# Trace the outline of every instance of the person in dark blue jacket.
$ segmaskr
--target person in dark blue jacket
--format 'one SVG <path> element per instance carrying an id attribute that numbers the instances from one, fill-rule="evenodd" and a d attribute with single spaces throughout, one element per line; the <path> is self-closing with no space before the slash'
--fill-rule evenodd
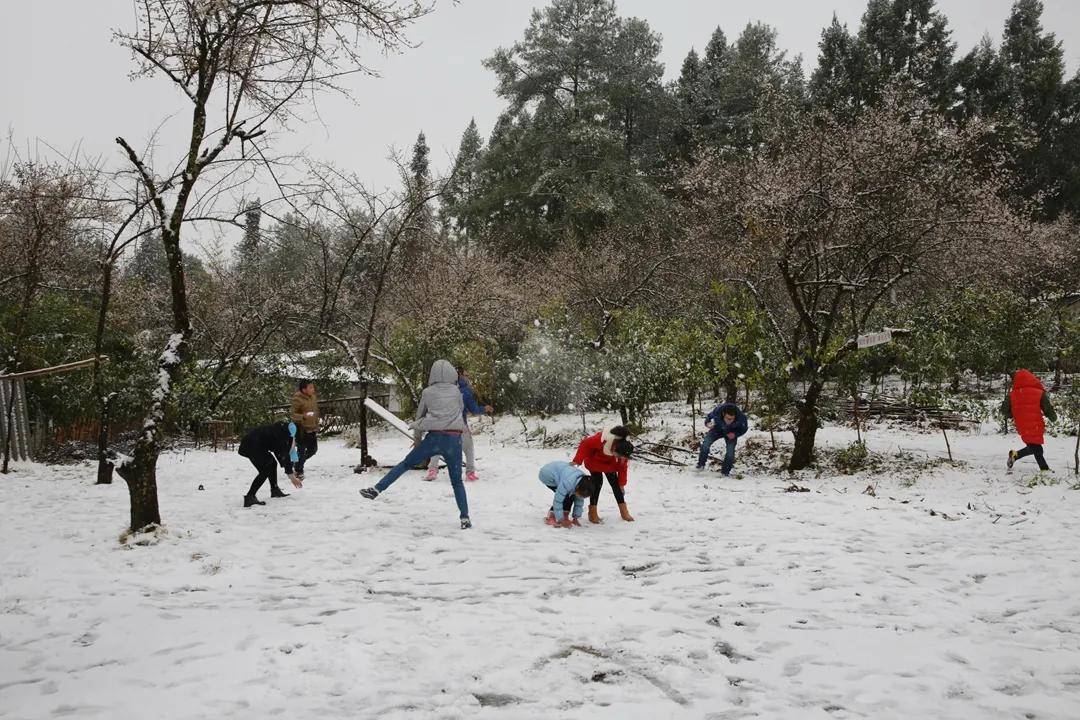
<path id="1" fill-rule="evenodd" d="M 465 430 L 462 434 L 462 448 L 466 465 L 466 480 L 471 481 L 478 480 L 475 463 L 475 452 L 473 438 L 467 422 L 469 415 L 479 416 L 492 413 L 494 409 L 489 405 L 480 406 L 474 391 L 469 382 L 467 370 L 460 367 L 457 384 L 462 396 L 464 407 L 463 416 L 465 420 Z M 440 456 L 433 456 L 429 462 L 425 480 L 432 481 L 437 477 L 440 460 Z"/>
<path id="2" fill-rule="evenodd" d="M 721 467 L 721 471 L 724 476 L 729 475 L 734 464 L 737 439 L 746 433 L 748 429 L 748 421 L 746 416 L 740 408 L 735 403 L 722 403 L 706 416 L 705 424 L 708 431 L 702 441 L 697 464 L 697 470 L 703 470 L 709 455 L 712 444 L 721 437 L 725 440 L 726 450 Z"/>
<path id="3" fill-rule="evenodd" d="M 256 493 L 268 479 L 271 487 L 271 497 L 276 498 L 287 497 L 289 493 L 284 493 L 278 485 L 277 474 L 278 464 L 284 469 L 286 474 L 297 488 L 302 487 L 301 482 L 294 475 L 294 463 L 298 462 L 299 457 L 295 441 L 297 426 L 292 422 L 277 422 L 272 424 L 254 428 L 244 435 L 239 444 L 238 454 L 249 459 L 258 471 L 257 475 L 244 498 L 244 507 L 266 504 L 258 499 Z"/>

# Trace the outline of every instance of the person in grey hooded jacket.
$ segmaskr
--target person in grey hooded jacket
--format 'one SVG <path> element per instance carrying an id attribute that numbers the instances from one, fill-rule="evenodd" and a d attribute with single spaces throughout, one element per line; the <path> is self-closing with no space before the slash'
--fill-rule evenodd
<path id="1" fill-rule="evenodd" d="M 393 468 L 373 487 L 362 489 L 359 494 L 369 499 L 375 499 L 408 470 L 436 455 L 440 455 L 446 460 L 457 505 L 459 510 L 462 530 L 472 527 L 469 516 L 466 491 L 462 479 L 462 434 L 465 430 L 463 397 L 457 385 L 458 372 L 448 360 L 440 359 L 433 363 L 429 376 L 429 385 L 423 390 L 412 427 L 419 434 L 426 433 L 423 437 L 398 465 Z"/>

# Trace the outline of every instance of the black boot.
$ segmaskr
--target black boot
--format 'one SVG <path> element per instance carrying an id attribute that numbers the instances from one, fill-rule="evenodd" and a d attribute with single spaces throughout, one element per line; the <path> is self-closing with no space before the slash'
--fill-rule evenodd
<path id="1" fill-rule="evenodd" d="M 380 494 L 378 490 L 373 487 L 368 488 L 364 488 L 359 491 L 362 496 L 368 499 L 373 500 Z"/>
<path id="2" fill-rule="evenodd" d="M 278 487 L 271 487 L 271 498 L 280 498 L 287 497 L 290 495 L 284 492 Z"/>
<path id="3" fill-rule="evenodd" d="M 460 521 L 462 530 L 467 529 L 472 529 L 472 524 L 470 518 L 461 518 Z"/>
<path id="4" fill-rule="evenodd" d="M 244 495 L 244 508 L 250 507 L 253 505 L 265 505 L 266 503 L 260 500 L 254 495 Z"/>

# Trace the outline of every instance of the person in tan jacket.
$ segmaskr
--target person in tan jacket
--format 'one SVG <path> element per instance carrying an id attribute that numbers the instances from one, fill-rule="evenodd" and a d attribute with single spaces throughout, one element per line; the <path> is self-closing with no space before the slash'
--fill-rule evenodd
<path id="1" fill-rule="evenodd" d="M 299 382 L 297 391 L 292 398 L 291 409 L 291 418 L 298 428 L 296 443 L 299 459 L 295 466 L 295 473 L 298 480 L 303 481 L 306 461 L 316 454 L 318 448 L 317 435 L 319 427 L 319 412 L 315 386 L 313 382 L 305 379 Z"/>

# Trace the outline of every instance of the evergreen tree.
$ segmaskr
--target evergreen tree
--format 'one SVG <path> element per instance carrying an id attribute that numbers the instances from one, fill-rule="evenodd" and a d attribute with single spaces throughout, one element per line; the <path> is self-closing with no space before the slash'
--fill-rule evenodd
<path id="1" fill-rule="evenodd" d="M 402 235 L 402 256 L 405 262 L 414 261 L 430 239 L 434 237 L 435 223 L 430 201 L 426 199 L 432 188 L 429 158 L 430 153 L 425 134 L 421 131 L 415 141 L 408 169 L 409 175 L 405 180 L 410 204 L 419 203 L 419 210 L 413 214 L 409 222 L 412 227 Z"/>
<path id="2" fill-rule="evenodd" d="M 958 61 L 954 67 L 954 82 L 959 96 L 958 101 L 950 113 L 951 118 L 959 122 L 964 122 L 973 118 L 988 118 L 1000 115 L 1010 107 L 1010 92 L 1005 64 L 988 36 L 984 36 L 972 50 Z"/>
<path id="3" fill-rule="evenodd" d="M 850 117 L 854 110 L 854 103 L 856 96 L 853 72 L 853 57 L 855 41 L 848 30 L 846 24 L 841 25 L 834 13 L 830 26 L 823 30 L 818 46 L 819 50 L 818 65 L 811 75 L 809 88 L 812 100 L 815 105 L 829 110 L 841 117 Z"/>
<path id="4" fill-rule="evenodd" d="M 961 124 L 978 119 L 988 121 L 985 144 L 1009 157 L 1018 179 L 1014 200 L 1023 204 L 1034 200 L 1044 218 L 1055 218 L 1063 211 L 1080 211 L 1080 192 L 1075 181 L 1080 174 L 1080 152 L 1078 148 L 1076 84 L 1065 82 L 1063 48 L 1053 34 L 1045 32 L 1041 23 L 1042 3 L 1037 0 L 1016 0 L 1005 24 L 1000 50 L 995 50 L 989 38 L 985 38 L 955 65 L 953 76 L 962 97 L 949 115 Z"/>
<path id="5" fill-rule="evenodd" d="M 1060 126 L 1055 138 L 1055 146 L 1053 154 L 1060 166 L 1058 173 L 1058 192 L 1052 200 L 1049 210 L 1051 215 L 1056 215 L 1060 212 L 1067 212 L 1075 218 L 1080 218 L 1080 70 L 1073 77 L 1062 89 L 1059 114 Z"/>
<path id="6" fill-rule="evenodd" d="M 261 237 L 260 225 L 262 213 L 260 200 L 256 199 L 247 205 L 244 213 L 245 219 L 244 234 L 239 247 L 237 261 L 243 271 L 248 272 L 256 266 L 260 251 Z"/>
<path id="7" fill-rule="evenodd" d="M 441 214 L 444 227 L 456 233 L 466 241 L 473 239 L 478 233 L 480 219 L 476 214 L 475 201 L 479 186 L 480 163 L 483 155 L 483 144 L 475 120 L 471 119 L 462 136 L 454 163 L 453 174 L 447 186 L 441 209 Z"/>
<path id="8" fill-rule="evenodd" d="M 841 116 L 851 117 L 866 107 L 878 105 L 887 88 L 897 83 L 906 84 L 943 113 L 954 103 L 952 64 L 955 45 L 951 40 L 946 18 L 936 10 L 934 0 L 869 0 L 857 35 L 853 39 L 834 17 L 832 24 L 822 34 L 818 66 L 813 75 L 812 86 L 815 104 L 837 111 Z"/>
<path id="9" fill-rule="evenodd" d="M 698 90 L 701 82 L 701 61 L 695 49 L 692 48 L 684 60 L 679 77 L 674 86 L 674 93 L 677 115 L 671 141 L 671 158 L 680 161 L 687 161 L 691 158 L 695 143 L 696 128 L 699 120 L 703 115 L 700 105 Z"/>
<path id="10" fill-rule="evenodd" d="M 778 49 L 776 30 L 760 22 L 747 25 L 733 45 L 727 45 L 723 32 L 718 28 L 710 39 L 701 68 L 698 96 L 702 112 L 698 133 L 703 142 L 720 149 L 744 149 L 760 141 L 754 127 L 755 115 L 771 91 L 799 100 L 804 92 L 800 61 L 787 61 L 785 52 Z"/>
<path id="11" fill-rule="evenodd" d="M 550 247 L 566 239 L 587 242 L 602 228 L 648 209 L 661 200 L 647 173 L 660 156 L 660 136 L 667 103 L 658 56 L 661 41 L 642 20 L 618 18 L 612 0 L 555 0 L 546 8 L 534 11 L 521 41 L 499 50 L 484 63 L 498 76 L 498 94 L 508 102 L 481 162 L 481 192 L 477 206 L 492 241 L 505 251 L 508 242 L 536 248 Z"/>
<path id="12" fill-rule="evenodd" d="M 1011 99 L 1011 109 L 1020 124 L 1019 131 L 1031 141 L 1019 143 L 1015 149 L 1016 168 L 1022 180 L 1021 194 L 1026 198 L 1033 198 L 1042 193 L 1048 193 L 1042 207 L 1048 216 L 1056 216 L 1062 206 L 1060 181 L 1068 174 L 1061 157 L 1055 155 L 1056 140 L 1062 135 L 1059 113 L 1065 83 L 1063 50 L 1053 33 L 1044 32 L 1041 22 L 1043 6 L 1039 0 L 1017 0 L 1005 24 L 1001 52 Z"/>

